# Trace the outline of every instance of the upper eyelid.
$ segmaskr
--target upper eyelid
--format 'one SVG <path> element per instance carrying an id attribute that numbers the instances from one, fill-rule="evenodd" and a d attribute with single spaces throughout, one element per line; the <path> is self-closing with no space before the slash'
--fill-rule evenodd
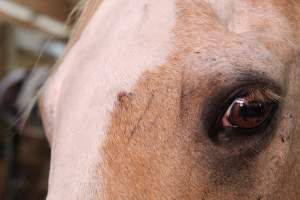
<path id="1" fill-rule="evenodd" d="M 242 70 L 244 71 L 239 71 L 236 77 L 237 77 L 235 81 L 235 82 L 250 83 L 256 83 L 261 86 L 272 90 L 275 93 L 281 96 L 285 94 L 284 93 L 283 86 L 276 80 L 275 80 L 269 76 L 264 72 L 252 70 Z"/>
<path id="2" fill-rule="evenodd" d="M 248 70 L 250 71 L 245 71 L 239 72 L 233 77 L 233 81 L 228 81 L 230 85 L 221 86 L 217 89 L 221 92 L 219 93 L 218 91 L 210 97 L 207 98 L 213 101 L 213 100 L 217 98 L 219 98 L 221 102 L 227 101 L 230 98 L 236 98 L 240 97 L 242 92 L 248 93 L 250 89 L 265 89 L 270 91 L 275 95 L 280 97 L 284 97 L 285 95 L 283 88 L 280 84 L 273 79 L 258 71 Z M 232 78 L 227 78 L 230 79 Z"/>

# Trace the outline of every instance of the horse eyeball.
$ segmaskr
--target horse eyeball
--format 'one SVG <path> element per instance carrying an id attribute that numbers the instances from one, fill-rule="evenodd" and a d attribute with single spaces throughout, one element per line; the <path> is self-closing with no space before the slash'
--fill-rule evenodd
<path id="1" fill-rule="evenodd" d="M 222 127 L 226 128 L 227 127 L 231 128 L 252 129 L 259 127 L 263 124 L 273 115 L 273 111 L 276 103 L 269 99 L 265 98 L 256 99 L 255 95 L 247 95 L 240 98 L 235 99 L 226 111 L 222 118 L 221 123 Z"/>

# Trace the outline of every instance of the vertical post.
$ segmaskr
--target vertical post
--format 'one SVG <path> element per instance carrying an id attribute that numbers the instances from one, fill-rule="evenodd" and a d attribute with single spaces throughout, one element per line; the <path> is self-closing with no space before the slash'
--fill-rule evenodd
<path id="1" fill-rule="evenodd" d="M 4 169 L 5 173 L 4 182 L 4 199 L 11 200 L 15 200 L 17 195 L 16 191 L 17 187 L 16 180 L 16 161 L 17 151 L 19 136 L 16 129 L 12 128 L 5 133 L 4 156 Z M 16 52 L 15 39 L 14 28 L 8 24 L 2 23 L 0 26 L 0 79 L 7 73 L 12 70 L 16 67 Z"/>
<path id="2" fill-rule="evenodd" d="M 16 50 L 14 32 L 14 28 L 10 25 L 3 23 L 1 24 L 0 25 L 0 78 L 4 76 L 5 74 L 16 67 L 16 58 L 15 60 L 16 54 Z"/>
<path id="3" fill-rule="evenodd" d="M 3 77 L 5 73 L 6 69 L 7 61 L 6 53 L 7 55 L 6 48 L 6 42 L 5 35 L 6 37 L 5 30 L 5 26 L 4 24 L 0 24 L 0 77 Z"/>

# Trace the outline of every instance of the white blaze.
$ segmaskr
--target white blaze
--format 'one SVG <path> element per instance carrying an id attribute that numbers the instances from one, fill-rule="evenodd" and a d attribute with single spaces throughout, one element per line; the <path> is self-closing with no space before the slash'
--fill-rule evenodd
<path id="1" fill-rule="evenodd" d="M 101 181 L 94 179 L 97 165 L 101 164 L 101 146 L 105 139 L 111 113 L 113 109 L 117 94 L 122 91 L 129 91 L 145 71 L 153 69 L 166 62 L 172 47 L 173 36 L 172 32 L 176 22 L 176 9 L 175 0 L 162 0 L 158 1 L 148 0 L 105 0 L 92 18 L 79 40 L 71 50 L 51 79 L 45 93 L 46 108 L 52 116 L 53 120 L 50 124 L 53 133 L 51 167 L 48 199 L 91 199 L 94 189 L 101 187 Z"/>

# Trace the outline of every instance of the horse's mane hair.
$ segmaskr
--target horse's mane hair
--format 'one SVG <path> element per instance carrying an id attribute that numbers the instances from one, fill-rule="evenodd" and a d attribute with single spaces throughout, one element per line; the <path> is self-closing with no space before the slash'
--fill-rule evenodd
<path id="1" fill-rule="evenodd" d="M 90 19 L 96 11 L 99 6 L 103 0 L 80 0 L 78 4 L 75 6 L 73 10 L 69 16 L 69 19 L 68 21 L 72 21 L 70 19 L 75 18 L 76 23 L 75 24 L 71 32 L 70 39 L 69 43 L 68 41 L 68 46 L 67 50 L 76 43 L 76 42 L 79 38 L 82 32 L 88 23 Z"/>

